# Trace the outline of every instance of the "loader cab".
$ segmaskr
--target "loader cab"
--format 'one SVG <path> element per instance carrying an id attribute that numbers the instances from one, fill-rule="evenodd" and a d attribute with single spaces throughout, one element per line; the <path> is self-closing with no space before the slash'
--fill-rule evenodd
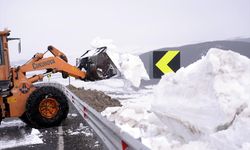
<path id="1" fill-rule="evenodd" d="M 0 65 L 4 64 L 3 63 L 3 52 L 2 41 L 2 37 L 0 37 Z"/>
<path id="2" fill-rule="evenodd" d="M 7 37 L 10 33 L 10 31 L 8 30 L 3 30 L 5 31 L 0 31 L 0 95 L 2 95 L 1 93 L 10 87 L 9 75 L 10 71 L 9 55 L 8 50 Z"/>

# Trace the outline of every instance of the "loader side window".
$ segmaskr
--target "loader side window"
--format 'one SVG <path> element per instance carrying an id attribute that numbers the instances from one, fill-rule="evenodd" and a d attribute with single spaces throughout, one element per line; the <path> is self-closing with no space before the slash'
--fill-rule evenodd
<path id="1" fill-rule="evenodd" d="M 0 37 L 0 65 L 4 64 L 3 63 L 3 48 L 2 41 L 2 37 Z"/>

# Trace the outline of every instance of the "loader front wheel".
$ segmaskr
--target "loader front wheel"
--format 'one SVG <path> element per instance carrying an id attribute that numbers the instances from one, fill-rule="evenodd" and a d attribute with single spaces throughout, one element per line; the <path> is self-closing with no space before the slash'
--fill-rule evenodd
<path id="1" fill-rule="evenodd" d="M 31 126 L 36 127 L 34 128 L 49 127 L 58 126 L 67 116 L 69 109 L 67 99 L 64 93 L 58 89 L 54 87 L 50 86 L 44 86 L 35 90 L 30 96 L 27 102 L 26 109 L 26 113 L 27 117 L 31 123 Z"/>
<path id="2" fill-rule="evenodd" d="M 28 118 L 26 112 L 24 112 L 22 116 L 19 117 L 22 121 L 28 125 L 31 125 L 31 123 Z"/>

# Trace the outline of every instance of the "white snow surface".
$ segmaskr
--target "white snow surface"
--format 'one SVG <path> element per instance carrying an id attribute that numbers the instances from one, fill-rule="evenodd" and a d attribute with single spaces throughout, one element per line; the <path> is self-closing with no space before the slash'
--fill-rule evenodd
<path id="1" fill-rule="evenodd" d="M 154 87 L 152 93 L 148 92 L 141 96 L 130 100 L 122 101 L 122 107 L 108 108 L 101 114 L 113 121 L 125 131 L 129 133 L 136 138 L 141 138 L 143 143 L 151 149 L 159 149 L 164 150 L 168 149 L 187 150 L 195 149 L 200 150 L 245 150 L 250 148 L 250 85 L 250 59 L 237 53 L 213 48 L 204 56 L 201 59 L 185 68 L 182 68 L 175 73 L 163 76 L 159 84 Z"/>
<path id="2" fill-rule="evenodd" d="M 24 134 L 23 137 L 15 139 L 15 138 L 10 139 L 8 138 L 5 139 L 5 137 L 0 137 L 0 149 L 4 149 L 17 147 L 21 146 L 37 144 L 42 144 L 43 142 L 41 138 L 40 139 L 41 134 L 40 134 L 39 130 L 35 129 L 32 129 L 30 134 Z M 19 127 L 25 126 L 25 122 L 24 124 L 21 120 L 14 120 L 10 121 L 2 121 L 2 123 L 0 127 L 1 128 Z M 22 129 L 17 129 L 19 130 L 24 130 Z M 22 132 L 24 133 L 26 132 L 24 131 Z M 21 132 L 23 131 L 19 131 Z"/>
<path id="3" fill-rule="evenodd" d="M 1 128 L 12 127 L 21 127 L 26 125 L 23 121 L 19 120 L 14 120 L 10 121 L 2 121 L 0 126 L 0 130 Z"/>

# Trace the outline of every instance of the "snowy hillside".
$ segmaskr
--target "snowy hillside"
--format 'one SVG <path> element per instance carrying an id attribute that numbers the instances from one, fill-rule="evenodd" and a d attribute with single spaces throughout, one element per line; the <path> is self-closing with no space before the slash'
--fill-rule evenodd
<path id="1" fill-rule="evenodd" d="M 143 143 L 152 149 L 204 149 L 208 150 L 221 149 L 229 150 L 239 149 L 250 150 L 250 110 L 249 106 L 250 102 L 250 60 L 246 57 L 231 51 L 225 51 L 217 49 L 210 49 L 206 56 L 202 57 L 201 59 L 185 68 L 181 68 L 177 73 L 168 75 L 163 77 L 158 85 L 153 88 L 153 95 L 149 92 L 143 96 L 128 100 L 122 102 L 123 106 L 114 108 L 107 108 L 102 114 L 135 137 L 141 138 Z"/>

